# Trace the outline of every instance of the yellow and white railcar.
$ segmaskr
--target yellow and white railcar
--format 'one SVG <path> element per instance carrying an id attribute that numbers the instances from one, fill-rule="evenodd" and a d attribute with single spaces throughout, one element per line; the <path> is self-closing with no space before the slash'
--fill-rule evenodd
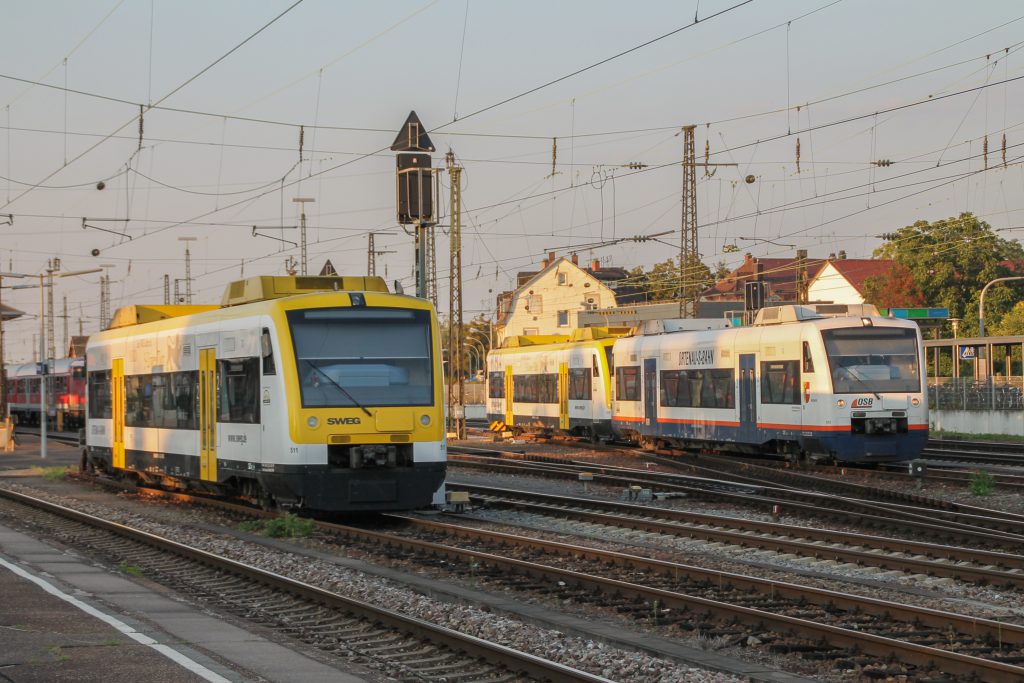
<path id="1" fill-rule="evenodd" d="M 504 422 L 507 427 L 522 431 L 557 431 L 596 438 L 611 438 L 611 398 L 610 373 L 611 349 L 614 341 L 625 332 L 600 328 L 574 330 L 573 336 L 521 336 L 508 339 L 502 348 L 492 350 L 487 356 L 488 378 L 487 416 L 489 420 Z"/>
<path id="2" fill-rule="evenodd" d="M 133 306 L 118 311 L 110 328 L 89 338 L 87 349 L 88 391 L 85 461 L 88 466 L 244 497 L 279 506 L 343 512 L 409 509 L 430 504 L 444 481 L 446 464 L 439 335 L 435 311 L 427 300 L 388 293 L 382 279 L 373 277 L 257 277 L 229 284 L 221 306 Z"/>

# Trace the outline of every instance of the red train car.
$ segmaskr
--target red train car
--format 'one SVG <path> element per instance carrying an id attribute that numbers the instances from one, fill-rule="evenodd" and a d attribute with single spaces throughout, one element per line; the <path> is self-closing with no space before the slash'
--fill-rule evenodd
<path id="1" fill-rule="evenodd" d="M 47 380 L 47 410 L 51 426 L 66 430 L 77 430 L 84 425 L 86 380 L 85 373 L 85 360 L 81 358 L 54 359 Z M 7 399 L 11 416 L 17 424 L 36 425 L 40 424 L 40 384 L 37 363 L 7 366 Z"/>

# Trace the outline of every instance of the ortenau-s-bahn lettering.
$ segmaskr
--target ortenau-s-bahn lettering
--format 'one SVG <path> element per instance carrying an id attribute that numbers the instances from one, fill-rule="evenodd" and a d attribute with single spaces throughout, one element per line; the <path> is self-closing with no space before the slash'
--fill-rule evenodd
<path id="1" fill-rule="evenodd" d="M 331 417 L 327 418 L 327 425 L 356 425 L 361 424 L 361 419 L 357 417 Z"/>
<path id="2" fill-rule="evenodd" d="M 679 364 L 683 366 L 702 365 L 714 365 L 714 349 L 708 348 L 706 349 L 700 349 L 689 351 L 679 351 Z"/>

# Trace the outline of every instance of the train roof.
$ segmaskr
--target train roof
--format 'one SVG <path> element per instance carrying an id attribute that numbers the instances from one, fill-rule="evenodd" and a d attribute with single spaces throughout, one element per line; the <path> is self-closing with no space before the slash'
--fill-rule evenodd
<path id="1" fill-rule="evenodd" d="M 383 278 L 375 276 L 360 277 L 344 276 L 255 276 L 246 279 L 231 282 L 226 288 L 220 305 L 173 305 L 139 304 L 122 307 L 116 311 L 107 329 L 116 329 L 209 312 L 223 308 L 314 293 L 335 292 L 372 292 L 389 293 Z"/>
<path id="2" fill-rule="evenodd" d="M 590 341 L 612 341 L 630 334 L 633 328 L 593 328 L 581 328 L 573 329 L 569 335 L 526 335 L 506 337 L 500 349 L 526 349 L 539 346 L 552 346 L 571 343 L 575 344 Z"/>

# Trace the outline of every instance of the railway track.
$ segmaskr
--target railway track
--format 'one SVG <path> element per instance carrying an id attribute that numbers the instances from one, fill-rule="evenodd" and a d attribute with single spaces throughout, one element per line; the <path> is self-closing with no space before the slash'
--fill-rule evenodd
<path id="1" fill-rule="evenodd" d="M 578 481 L 581 473 L 589 473 L 595 483 L 621 487 L 639 487 L 651 489 L 653 495 L 682 495 L 693 499 L 724 501 L 768 511 L 805 515 L 811 518 L 825 517 L 874 529 L 893 529 L 944 542 L 955 541 L 968 546 L 1017 550 L 1024 547 L 1024 518 L 1011 513 L 960 505 L 879 489 L 873 489 L 802 475 L 805 486 L 810 486 L 814 490 L 800 489 L 793 485 L 778 485 L 753 477 L 703 469 L 689 475 L 651 471 L 527 455 L 511 454 L 514 458 L 461 454 L 454 447 L 449 450 L 450 464 L 510 473 L 532 475 Z M 658 463 L 694 470 L 695 466 L 667 459 Z M 817 491 L 818 482 L 825 489 L 833 487 L 847 495 Z M 774 477 L 775 470 L 767 470 Z"/>
<path id="2" fill-rule="evenodd" d="M 392 611 L 377 608 L 301 582 L 166 539 L 9 490 L 0 490 L 0 505 L 4 512 L 77 548 L 85 548 L 109 562 L 132 567 L 148 577 L 193 596 L 218 609 L 231 612 L 323 650 L 357 657 L 400 680 L 431 681 L 474 680 L 492 682 L 531 680 L 608 682 L 606 679 Z"/>
<path id="3" fill-rule="evenodd" d="M 950 674 L 988 681 L 1020 679 L 1024 674 L 1024 627 L 837 592 L 760 579 L 617 552 L 407 517 L 419 537 L 424 529 L 439 538 L 458 538 L 457 546 L 410 538 L 409 547 L 474 565 L 474 575 L 523 590 L 542 591 L 561 602 L 576 601 L 592 604 L 600 594 L 601 605 L 658 627 L 686 631 L 699 630 L 714 637 L 741 641 L 753 638 L 773 650 L 835 661 L 835 667 L 865 666 L 878 676 L 908 676 L 909 680 L 928 679 Z"/>
<path id="4" fill-rule="evenodd" d="M 391 533 L 319 521 L 318 528 L 342 545 L 435 567 L 476 583 L 486 581 L 508 589 L 542 595 L 558 602 L 602 607 L 634 620 L 638 625 L 674 634 L 698 632 L 716 640 L 762 646 L 772 651 L 832 662 L 838 668 L 860 668 L 878 677 L 905 676 L 905 680 L 959 680 L 1018 681 L 1024 678 L 1024 627 L 838 592 L 756 578 L 579 545 L 537 539 L 407 515 L 387 515 L 407 526 Z M 262 517 L 265 513 L 218 501 L 217 507 Z M 186 501 L 193 497 L 173 494 Z"/>
<path id="5" fill-rule="evenodd" d="M 641 505 L 512 490 L 462 483 L 451 483 L 452 489 L 468 491 L 475 502 L 489 508 L 506 508 L 570 520 L 597 528 L 613 528 L 635 530 L 651 534 L 693 539 L 745 548 L 758 552 L 765 551 L 808 558 L 817 562 L 846 563 L 863 567 L 868 566 L 915 576 L 923 582 L 938 577 L 1024 590 L 1024 555 L 823 529 L 772 522 L 703 514 Z"/>

